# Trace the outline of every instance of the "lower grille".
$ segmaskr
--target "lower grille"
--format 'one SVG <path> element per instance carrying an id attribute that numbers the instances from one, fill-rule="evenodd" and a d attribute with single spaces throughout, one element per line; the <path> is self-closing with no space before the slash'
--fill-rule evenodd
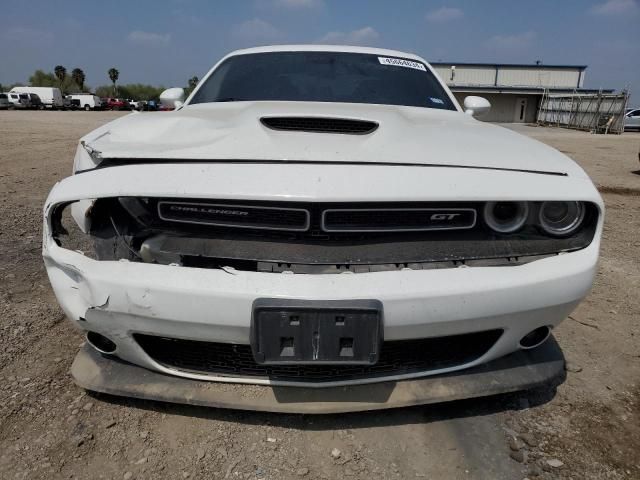
<path id="1" fill-rule="evenodd" d="M 313 365 L 260 365 L 255 362 L 250 345 L 240 345 L 177 339 L 139 334 L 135 334 L 135 339 L 147 354 L 157 362 L 168 368 L 192 373 L 251 378 L 268 378 L 273 380 L 307 382 L 327 382 L 363 379 L 422 372 L 463 365 L 479 358 L 491 348 L 502 334 L 502 330 L 485 331 L 459 335 L 411 340 L 389 341 L 383 343 L 379 359 L 375 365 L 355 366 Z"/>

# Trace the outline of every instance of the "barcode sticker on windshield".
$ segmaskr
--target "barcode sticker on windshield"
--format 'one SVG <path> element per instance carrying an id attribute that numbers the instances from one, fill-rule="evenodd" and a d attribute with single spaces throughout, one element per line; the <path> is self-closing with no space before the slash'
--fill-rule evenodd
<path id="1" fill-rule="evenodd" d="M 386 57 L 378 57 L 380 64 L 386 65 L 397 66 L 425 71 L 426 71 L 425 65 L 419 62 L 416 62 L 403 59 Z"/>

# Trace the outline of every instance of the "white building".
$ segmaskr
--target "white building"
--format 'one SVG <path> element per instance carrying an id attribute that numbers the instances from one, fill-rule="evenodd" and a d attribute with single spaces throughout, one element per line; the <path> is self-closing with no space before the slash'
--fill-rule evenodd
<path id="1" fill-rule="evenodd" d="M 492 105 L 491 111 L 481 120 L 496 122 L 535 122 L 537 111 L 545 89 L 550 93 L 597 93 L 598 90 L 583 89 L 585 73 L 587 66 L 581 65 L 506 64 L 435 62 L 430 64 L 452 90 L 461 105 L 465 96 L 476 95 L 485 97 Z M 602 93 L 609 93 L 614 90 L 603 90 Z"/>

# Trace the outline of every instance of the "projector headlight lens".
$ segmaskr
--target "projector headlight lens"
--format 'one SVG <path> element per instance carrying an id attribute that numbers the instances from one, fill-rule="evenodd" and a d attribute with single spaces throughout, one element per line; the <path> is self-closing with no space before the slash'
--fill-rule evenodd
<path id="1" fill-rule="evenodd" d="M 499 233 L 511 233 L 520 229 L 527 220 L 529 209 L 527 202 L 486 202 L 484 209 L 484 218 L 487 225 L 493 230 Z"/>
<path id="2" fill-rule="evenodd" d="M 554 236 L 565 236 L 569 235 L 578 229 L 585 217 L 585 210 L 583 202 L 571 201 L 548 201 L 541 204 L 539 212 L 539 226 L 547 233 Z"/>

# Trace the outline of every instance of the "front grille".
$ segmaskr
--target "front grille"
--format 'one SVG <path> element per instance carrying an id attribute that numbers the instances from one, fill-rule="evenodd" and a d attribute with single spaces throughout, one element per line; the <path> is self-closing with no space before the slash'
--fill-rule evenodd
<path id="1" fill-rule="evenodd" d="M 412 208 L 406 209 L 384 208 L 382 209 L 328 209 L 323 212 L 322 229 L 327 232 L 369 232 L 404 231 L 453 230 L 474 228 L 476 221 L 476 209 L 451 208 L 447 209 L 425 208 Z"/>
<path id="2" fill-rule="evenodd" d="M 336 205 L 332 204 L 300 204 L 290 207 L 279 204 L 266 204 L 250 203 L 241 205 L 223 202 L 210 202 L 184 199 L 178 200 L 163 199 L 157 202 L 158 217 L 165 221 L 224 227 L 263 229 L 304 232 L 310 229 L 319 232 L 334 233 L 365 232 L 412 232 L 442 230 L 460 230 L 473 228 L 476 224 L 477 208 L 475 204 L 446 205 L 418 203 L 388 207 L 371 206 L 351 208 L 351 204 Z"/>
<path id="3" fill-rule="evenodd" d="M 309 226 L 309 212 L 304 209 L 274 207 L 190 202 L 162 201 L 158 203 L 158 214 L 160 219 L 173 222 L 242 228 L 262 229 L 292 231 L 306 231 Z"/>
<path id="4" fill-rule="evenodd" d="M 254 362 L 251 346 L 177 339 L 139 334 L 135 334 L 135 339 L 147 354 L 157 362 L 168 368 L 191 373 L 252 378 L 268 378 L 273 380 L 307 382 L 325 382 L 354 380 L 422 372 L 463 365 L 479 358 L 491 348 L 502 334 L 502 330 L 491 330 L 481 332 L 441 337 L 411 340 L 389 341 L 383 343 L 378 363 L 371 365 L 358 366 L 314 365 L 260 365 Z"/>
<path id="5" fill-rule="evenodd" d="M 299 131 L 321 133 L 354 134 L 359 135 L 373 133 L 378 127 L 378 123 L 370 121 L 335 118 L 307 117 L 263 117 L 261 120 L 262 124 L 271 129 L 289 131 Z"/>

